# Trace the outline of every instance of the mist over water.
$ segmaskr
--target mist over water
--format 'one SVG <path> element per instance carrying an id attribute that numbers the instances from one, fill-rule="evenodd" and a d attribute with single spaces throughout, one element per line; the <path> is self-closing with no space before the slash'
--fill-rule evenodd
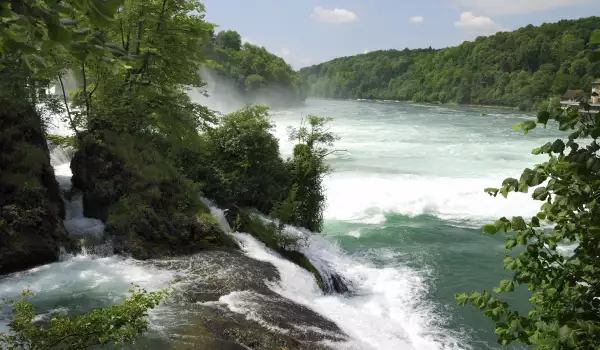
<path id="1" fill-rule="evenodd" d="M 280 85 L 276 83 L 271 83 L 258 89 L 247 92 L 242 91 L 231 79 L 220 75 L 215 71 L 208 67 L 203 67 L 199 72 L 199 74 L 205 84 L 202 88 L 194 88 L 189 90 L 188 94 L 194 102 L 198 103 L 222 114 L 227 114 L 233 112 L 242 108 L 248 104 L 263 105 L 269 107 L 278 107 L 292 105 L 294 106 L 302 104 L 296 97 L 296 92 L 294 87 L 290 85 Z"/>

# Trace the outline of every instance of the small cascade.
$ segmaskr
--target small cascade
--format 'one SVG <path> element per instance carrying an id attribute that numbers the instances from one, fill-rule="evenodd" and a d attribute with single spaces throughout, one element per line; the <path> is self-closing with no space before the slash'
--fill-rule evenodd
<path id="1" fill-rule="evenodd" d="M 84 217 L 83 195 L 79 193 L 76 193 L 72 195 L 70 200 L 65 200 L 65 215 L 64 226 L 68 233 L 73 234 L 80 234 L 86 236 L 94 236 L 99 237 L 103 234 L 105 226 L 101 220 L 88 218 Z"/>
<path id="2" fill-rule="evenodd" d="M 65 207 L 65 215 L 64 226 L 66 231 L 72 235 L 78 235 L 100 237 L 104 231 L 104 224 L 101 220 L 84 217 L 83 195 L 73 190 L 71 181 L 72 175 L 70 164 L 74 149 L 70 147 L 53 146 L 51 153 L 51 164 L 54 169 L 56 178 L 62 192 L 62 196 Z"/>
<path id="3" fill-rule="evenodd" d="M 233 232 L 225 216 L 226 212 L 214 206 L 211 202 L 204 200 L 224 231 L 230 233 L 238 242 L 247 256 L 256 260 L 270 263 L 278 270 L 280 277 L 279 282 L 269 282 L 269 288 L 280 296 L 302 305 L 335 322 L 351 339 L 324 343 L 335 349 L 405 349 L 446 350 L 470 349 L 460 334 L 453 334 L 442 326 L 444 322 L 434 311 L 434 306 L 425 301 L 427 286 L 421 273 L 403 265 L 381 268 L 374 267 L 368 259 L 347 256 L 338 246 L 320 235 L 290 226 L 284 228 L 288 234 L 300 236 L 301 240 L 296 249 L 305 255 L 317 269 L 331 289 L 341 293 L 322 293 L 311 273 L 284 258 L 247 233 Z M 257 320 L 267 327 L 277 328 L 257 306 L 252 292 L 232 292 L 219 298 L 219 303 L 226 306 L 230 311 L 245 315 L 249 319 Z"/>
<path id="4" fill-rule="evenodd" d="M 211 212 L 212 216 L 216 218 L 222 230 L 226 233 L 231 234 L 233 231 L 229 224 L 229 223 L 226 217 L 226 211 L 219 208 L 211 201 L 205 198 L 201 198 L 202 202 L 207 206 L 208 206 Z"/>
<path id="5" fill-rule="evenodd" d="M 325 240 L 319 235 L 305 229 L 286 225 L 284 229 L 287 234 L 294 237 L 298 237 L 300 244 L 296 245 L 295 250 L 305 255 L 318 271 L 323 281 L 325 291 L 329 293 L 340 293 L 338 294 L 352 293 L 352 281 L 339 274 L 327 255 L 319 254 L 315 254 L 315 252 L 330 251 L 332 256 L 343 256 L 342 250 L 338 247 L 330 242 Z M 319 247 L 316 251 L 315 247 Z"/>

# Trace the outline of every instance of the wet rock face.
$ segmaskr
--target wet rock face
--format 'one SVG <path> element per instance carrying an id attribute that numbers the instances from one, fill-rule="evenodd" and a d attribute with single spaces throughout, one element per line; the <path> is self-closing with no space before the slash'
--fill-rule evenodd
<path id="1" fill-rule="evenodd" d="M 325 343 L 346 341 L 347 337 L 336 324 L 304 306 L 300 305 L 273 292 L 269 286 L 279 282 L 279 272 L 269 263 L 254 260 L 236 251 L 205 251 L 190 257 L 167 260 L 156 260 L 151 263 L 163 269 L 172 269 L 181 272 L 176 295 L 169 301 L 182 311 L 175 318 L 181 323 L 168 331 L 169 342 L 174 349 L 282 349 L 328 349 Z"/>
<path id="2" fill-rule="evenodd" d="M 68 242 L 62 226 L 62 218 L 64 218 L 64 210 L 59 190 L 50 161 L 49 151 L 44 135 L 40 116 L 31 108 L 15 105 L 12 101 L 0 99 L 0 271 L 0 275 L 26 269 L 58 260 L 59 246 Z"/>
<path id="3" fill-rule="evenodd" d="M 182 176 L 169 160 L 161 153 L 151 137 L 117 134 L 106 131 L 99 136 L 86 135 L 71 163 L 74 187 L 83 193 L 84 216 L 105 221 L 105 234 L 112 240 L 116 253 L 125 253 L 142 260 L 163 257 L 192 254 L 207 248 L 216 247 L 237 248 L 236 243 L 222 232 L 198 197 L 199 190 L 194 183 Z"/>

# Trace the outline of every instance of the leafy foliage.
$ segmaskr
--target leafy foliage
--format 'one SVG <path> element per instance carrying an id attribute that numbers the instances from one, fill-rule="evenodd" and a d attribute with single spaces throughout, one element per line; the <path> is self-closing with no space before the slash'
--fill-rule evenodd
<path id="1" fill-rule="evenodd" d="M 273 125 L 268 117 L 267 108 L 262 106 L 249 106 L 243 109 L 225 116 L 219 126 L 206 133 L 208 156 L 207 161 L 211 162 L 209 172 L 217 176 L 217 180 L 207 182 L 204 191 L 206 195 L 223 205 L 235 204 L 244 207 L 256 207 L 260 212 L 268 213 L 275 203 L 283 198 L 287 184 L 285 164 L 279 153 L 279 143 L 272 133 Z"/>
<path id="2" fill-rule="evenodd" d="M 242 44 L 241 36 L 236 31 L 223 31 L 218 33 L 210 50 L 210 61 L 208 66 L 214 70 L 221 76 L 231 80 L 244 95 L 249 103 L 260 103 L 275 106 L 282 106 L 299 104 L 305 100 L 306 94 L 302 81 L 298 79 L 298 74 L 281 58 L 269 52 L 264 48 L 246 42 Z"/>
<path id="3" fill-rule="evenodd" d="M 519 179 L 511 178 L 504 180 L 501 188 L 485 189 L 493 196 L 500 194 L 506 198 L 510 192 L 528 192 L 534 188 L 532 198 L 543 202 L 539 213 L 528 221 L 521 217 L 502 218 L 492 224 L 483 227 L 484 232 L 490 234 L 505 233 L 505 247 L 509 252 L 504 259 L 504 268 L 514 272 L 512 280 L 503 280 L 493 292 L 500 293 L 512 292 L 518 285 L 527 285 L 532 294 L 529 300 L 532 310 L 525 316 L 511 309 L 509 304 L 487 291 L 456 295 L 459 305 L 470 304 L 481 310 L 496 322 L 496 333 L 500 344 L 519 342 L 535 346 L 539 349 L 597 349 L 600 345 L 600 258 L 600 208 L 598 201 L 600 186 L 600 165 L 598 137 L 600 137 L 600 114 L 593 112 L 580 112 L 579 108 L 559 109 L 539 112 L 537 122 L 527 121 L 517 126 L 526 134 L 538 125 L 558 124 L 559 129 L 570 133 L 566 139 L 559 139 L 533 150 L 533 154 L 546 154 L 549 160 L 524 171 Z M 566 245 L 577 245 L 572 254 L 561 253 L 560 247 Z M 581 110 L 589 110 L 590 105 L 582 101 Z"/>
<path id="4" fill-rule="evenodd" d="M 288 215 L 287 223 L 306 228 L 314 232 L 320 232 L 322 228 L 325 200 L 324 189 L 322 183 L 324 176 L 331 170 L 325 161 L 325 157 L 335 152 L 329 149 L 339 137 L 325 128 L 333 119 L 313 116 L 308 116 L 299 129 L 288 129 L 290 140 L 297 141 L 290 165 L 291 181 L 293 188 L 289 199 L 293 204 L 293 215 Z"/>
<path id="5" fill-rule="evenodd" d="M 341 58 L 300 70 L 301 79 L 309 86 L 309 95 L 317 97 L 379 99 L 468 104 L 484 104 L 520 107 L 522 109 L 532 109 L 537 101 L 543 101 L 553 96 L 562 95 L 569 89 L 587 89 L 592 80 L 600 76 L 600 63 L 586 58 L 587 53 L 593 52 L 595 57 L 599 57 L 598 45 L 593 42 L 600 28 L 600 17 L 591 17 L 577 20 L 565 20 L 551 24 L 544 24 L 539 27 L 528 26 L 512 32 L 505 32 L 487 37 L 480 37 L 472 42 L 464 42 L 460 46 L 438 50 L 429 49 L 409 50 L 390 50 L 371 52 L 367 54 Z"/>
<path id="6" fill-rule="evenodd" d="M 0 344 L 10 349 L 80 349 L 92 347 L 98 345 L 120 345 L 133 343 L 139 335 L 146 331 L 148 327 L 147 315 L 149 310 L 155 308 L 171 294 L 171 288 L 152 292 L 148 292 L 135 285 L 129 298 L 124 298 L 122 304 L 93 310 L 89 313 L 74 317 L 61 316 L 52 318 L 47 324 L 40 325 L 35 322 L 37 314 L 33 305 L 29 302 L 29 298 L 35 295 L 30 291 L 23 291 L 21 300 L 17 301 L 11 300 L 7 302 L 14 310 L 13 319 L 9 325 L 11 333 L 6 334 L 0 333 Z"/>

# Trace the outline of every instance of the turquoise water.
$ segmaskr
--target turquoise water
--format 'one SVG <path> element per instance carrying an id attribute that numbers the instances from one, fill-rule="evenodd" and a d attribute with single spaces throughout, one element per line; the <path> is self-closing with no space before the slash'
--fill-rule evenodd
<path id="1" fill-rule="evenodd" d="M 503 179 L 510 176 L 518 178 L 524 168 L 543 161 L 543 157 L 531 156 L 530 150 L 559 135 L 549 130 L 538 130 L 526 136 L 512 129 L 513 125 L 533 116 L 504 110 L 488 110 L 488 116 L 480 116 L 481 109 L 396 103 L 374 103 L 350 101 L 309 100 L 304 108 L 275 113 L 273 117 L 284 153 L 290 154 L 293 145 L 286 140 L 286 127 L 298 124 L 302 115 L 310 114 L 335 118 L 332 130 L 342 136 L 335 148 L 347 150 L 329 159 L 334 171 L 326 180 L 328 206 L 323 234 L 338 244 L 350 255 L 360 261 L 367 261 L 379 267 L 408 266 L 425 278 L 427 288 L 426 299 L 434 305 L 437 322 L 449 332 L 462 339 L 463 345 L 476 349 L 497 348 L 493 323 L 472 307 L 456 307 L 454 293 L 494 288 L 501 278 L 510 277 L 501 265 L 505 254 L 503 238 L 481 234 L 481 225 L 503 216 L 517 215 L 532 216 L 540 204 L 522 193 L 506 199 L 490 197 L 482 191 L 487 187 L 499 187 Z M 506 298 L 519 309 L 527 309 L 527 290 L 520 290 Z"/>
<path id="2" fill-rule="evenodd" d="M 396 103 L 309 100 L 305 107 L 272 113 L 276 135 L 281 141 L 282 154 L 290 156 L 293 146 L 287 139 L 287 127 L 300 125 L 301 117 L 309 114 L 334 117 L 333 131 L 342 137 L 335 147 L 343 151 L 329 158 L 333 171 L 325 180 L 327 199 L 323 237 L 309 234 L 305 245 L 299 248 L 321 272 L 334 272 L 349 282 L 353 293 L 349 295 L 323 294 L 310 273 L 283 259 L 246 234 L 233 232 L 248 257 L 273 264 L 280 276 L 280 281 L 268 287 L 274 292 L 335 322 L 349 338 L 347 342 L 331 344 L 334 349 L 354 350 L 395 349 L 446 350 L 496 348 L 493 324 L 480 312 L 469 307 L 455 306 L 454 293 L 493 288 L 507 273 L 501 268 L 504 251 L 502 238 L 481 234 L 480 226 L 501 216 L 534 215 L 540 204 L 524 194 L 511 195 L 508 200 L 489 197 L 482 189 L 497 186 L 508 176 L 518 177 L 523 168 L 544 160 L 530 154 L 530 150 L 558 136 L 550 130 L 536 130 L 527 136 L 512 130 L 513 124 L 533 116 L 501 110 L 488 110 L 488 116 L 480 116 L 481 109 Z M 165 287 L 178 276 L 192 282 L 177 284 L 181 290 L 201 287 L 205 278 L 228 276 L 236 279 L 235 269 L 200 253 L 193 261 L 206 269 L 189 269 L 185 257 L 150 264 L 119 256 L 90 253 L 63 257 L 62 261 L 0 278 L 0 296 L 17 297 L 22 289 L 30 288 L 37 294 L 33 301 L 43 318 L 55 314 L 86 311 L 91 308 L 111 304 L 125 296 L 132 282 L 152 290 Z M 172 341 L 196 325 L 194 309 L 185 303 L 169 303 L 150 313 L 150 349 L 173 346 Z M 279 326 L 268 302 L 258 303 L 247 296 L 253 293 L 242 288 L 222 296 L 209 307 L 243 315 L 277 331 Z M 518 309 L 527 310 L 527 290 L 519 290 L 507 297 Z M 11 316 L 10 310 L 0 308 L 0 331 L 5 331 Z M 58 175 L 67 170 L 67 158 L 53 164 Z M 299 315 L 287 314 L 292 322 Z"/>

